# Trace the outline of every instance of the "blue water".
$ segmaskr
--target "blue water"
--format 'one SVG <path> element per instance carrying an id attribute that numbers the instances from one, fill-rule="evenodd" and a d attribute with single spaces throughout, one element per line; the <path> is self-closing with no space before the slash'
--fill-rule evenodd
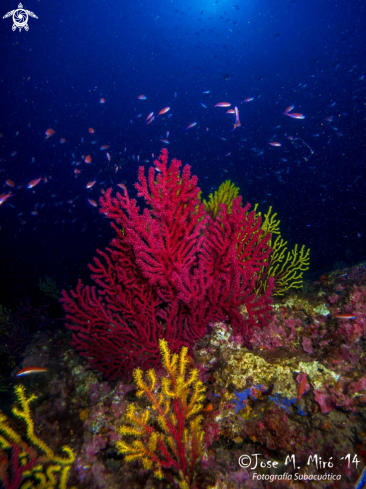
<path id="1" fill-rule="evenodd" d="M 13 305 L 22 297 L 38 295 L 37 280 L 47 274 L 64 287 L 74 286 L 79 276 L 88 281 L 88 267 L 97 247 L 105 248 L 113 234 L 108 222 L 86 199 L 98 200 L 101 189 L 124 182 L 133 196 L 139 163 L 160 153 L 169 130 L 169 155 L 190 164 L 206 197 L 227 178 L 240 187 L 244 202 L 261 203 L 261 210 L 266 211 L 271 204 L 281 220 L 282 235 L 292 244 L 299 243 L 311 248 L 311 274 L 314 279 L 338 263 L 351 264 L 365 258 L 365 180 L 366 76 L 365 35 L 366 7 L 363 1 L 243 1 L 235 0 L 112 2 L 48 2 L 30 0 L 23 6 L 37 15 L 39 19 L 29 18 L 29 31 L 12 31 L 12 18 L 0 19 L 0 178 L 1 194 L 10 191 L 15 194 L 0 207 L 1 304 Z M 235 116 L 214 105 L 224 100 L 238 107 L 242 126 L 232 131 Z M 306 119 L 294 119 L 282 114 L 288 105 L 295 105 L 293 112 L 303 113 Z M 171 110 L 147 125 L 146 116 L 168 106 Z M 1 17 L 18 6 L 16 0 L 1 3 Z M 32 189 L 25 188 L 28 182 L 41 176 L 48 178 Z M 92 164 L 75 165 L 83 156 L 92 155 Z M 45 130 L 53 128 L 56 134 L 45 140 Z M 7 178 L 15 182 L 14 189 L 4 185 Z M 88 190 L 85 183 L 96 180 L 94 187 Z M 281 147 L 269 146 L 272 141 L 281 142 Z M 100 145 L 111 145 L 106 151 L 99 150 Z M 198 123 L 190 129 L 184 130 L 192 122 Z M 137 100 L 142 93 L 147 100 Z M 82 171 L 75 177 L 75 168 Z"/>

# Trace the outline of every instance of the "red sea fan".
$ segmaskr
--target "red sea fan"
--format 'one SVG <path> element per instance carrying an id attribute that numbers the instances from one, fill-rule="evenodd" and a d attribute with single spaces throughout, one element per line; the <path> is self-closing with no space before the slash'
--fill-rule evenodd
<path id="1" fill-rule="evenodd" d="M 269 239 L 261 229 L 261 222 L 254 212 L 248 212 L 249 205 L 242 207 L 240 196 L 234 200 L 232 212 L 228 213 L 223 204 L 215 221 L 207 214 L 199 199 L 200 190 L 195 176 L 191 177 L 190 168 L 187 164 L 180 173 L 181 162 L 174 158 L 168 167 L 168 151 L 164 149 L 146 179 L 143 166 L 139 168 L 138 196 L 143 197 L 148 207 L 141 212 L 135 199 L 130 199 L 127 191 L 112 198 L 112 188 L 101 199 L 101 212 L 111 219 L 116 235 L 105 252 L 98 250 L 99 256 L 89 268 L 98 287 L 83 286 L 81 280 L 69 296 L 64 290 L 61 301 L 66 312 L 67 325 L 73 332 L 73 343 L 90 364 L 112 378 L 131 373 L 134 367 L 151 368 L 159 362 L 159 339 L 166 338 L 171 350 L 176 351 L 185 345 L 191 348 L 205 334 L 207 325 L 213 321 L 230 320 L 235 333 L 248 339 L 252 326 L 259 323 L 263 326 L 269 320 L 272 283 L 264 296 L 257 296 L 254 291 L 257 273 L 266 262 L 271 251 L 267 244 Z M 245 320 L 238 310 L 244 305 L 246 309 Z M 155 169 L 159 172 L 156 178 Z"/>

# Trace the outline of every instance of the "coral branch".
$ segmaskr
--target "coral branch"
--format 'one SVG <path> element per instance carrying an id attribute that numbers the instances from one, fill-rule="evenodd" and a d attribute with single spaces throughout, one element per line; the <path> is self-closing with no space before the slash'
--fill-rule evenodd
<path id="1" fill-rule="evenodd" d="M 195 477 L 195 470 L 196 464 L 202 454 L 203 431 L 201 426 L 202 420 L 202 411 L 205 388 L 198 378 L 198 369 L 187 369 L 187 348 L 183 347 L 179 355 L 170 353 L 166 340 L 159 340 L 163 366 L 168 376 L 162 378 L 159 396 L 154 390 L 157 379 L 153 369 L 147 373 L 148 381 L 144 381 L 143 373 L 140 369 L 134 370 L 134 378 L 138 388 L 137 395 L 140 397 L 144 395 L 149 399 L 161 431 L 156 431 L 149 423 L 150 413 L 149 409 L 137 414 L 135 405 L 130 405 L 125 418 L 126 424 L 122 425 L 119 431 L 124 438 L 116 444 L 119 452 L 125 454 L 126 461 L 141 460 L 145 469 L 154 469 L 154 474 L 158 479 L 169 478 L 171 473 L 178 475 L 178 484 L 181 489 L 187 489 L 191 487 Z M 136 438 L 130 444 L 125 440 L 129 436 Z"/>
<path id="2" fill-rule="evenodd" d="M 243 335 L 247 339 L 253 326 L 259 323 L 265 325 L 269 318 L 272 281 L 264 295 L 260 296 L 253 292 L 258 272 L 267 262 L 270 251 L 268 244 L 270 236 L 261 229 L 261 219 L 253 212 L 249 212 L 249 204 L 242 208 L 240 196 L 234 199 L 229 214 L 225 205 L 220 204 L 216 219 L 210 216 L 199 198 L 200 190 L 195 176 L 191 177 L 189 165 L 180 172 L 181 161 L 174 159 L 168 167 L 168 154 L 165 148 L 146 178 L 143 167 L 139 168 L 138 196 L 143 197 L 149 207 L 140 212 L 135 199 L 130 199 L 126 189 L 114 197 L 110 188 L 101 199 L 101 212 L 114 221 L 112 225 L 117 235 L 105 251 L 99 251 L 90 269 L 98 288 L 85 286 L 80 282 L 68 295 L 64 290 L 61 301 L 66 312 L 67 325 L 73 332 L 73 343 L 90 363 L 111 378 L 124 374 L 130 375 L 134 367 L 151 368 L 159 362 L 159 339 L 165 338 L 173 352 L 184 346 L 190 347 L 205 334 L 207 325 L 215 321 L 227 320 L 232 322 L 235 333 Z M 241 316 L 240 309 L 245 305 L 246 317 Z M 160 171 L 155 179 L 155 169 Z"/>

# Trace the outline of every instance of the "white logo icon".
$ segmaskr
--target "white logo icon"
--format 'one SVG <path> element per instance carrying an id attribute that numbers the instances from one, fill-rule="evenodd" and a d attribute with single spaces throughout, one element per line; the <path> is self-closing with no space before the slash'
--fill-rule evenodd
<path id="1" fill-rule="evenodd" d="M 38 17 L 32 12 L 28 10 L 23 9 L 23 5 L 19 2 L 18 9 L 8 12 L 3 18 L 4 19 L 13 16 L 13 23 L 12 30 L 15 31 L 18 27 L 20 32 L 23 27 L 27 32 L 29 30 L 28 21 L 28 16 L 38 19 Z"/>

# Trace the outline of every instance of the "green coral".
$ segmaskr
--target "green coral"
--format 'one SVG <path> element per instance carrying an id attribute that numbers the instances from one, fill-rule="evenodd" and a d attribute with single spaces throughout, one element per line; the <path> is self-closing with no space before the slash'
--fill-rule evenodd
<path id="1" fill-rule="evenodd" d="M 45 295 L 50 297 L 56 300 L 59 300 L 61 292 L 60 291 L 56 282 L 51 278 L 47 276 L 46 275 L 44 283 L 43 281 L 42 283 L 41 278 L 38 285 L 41 291 L 45 293 Z"/>

